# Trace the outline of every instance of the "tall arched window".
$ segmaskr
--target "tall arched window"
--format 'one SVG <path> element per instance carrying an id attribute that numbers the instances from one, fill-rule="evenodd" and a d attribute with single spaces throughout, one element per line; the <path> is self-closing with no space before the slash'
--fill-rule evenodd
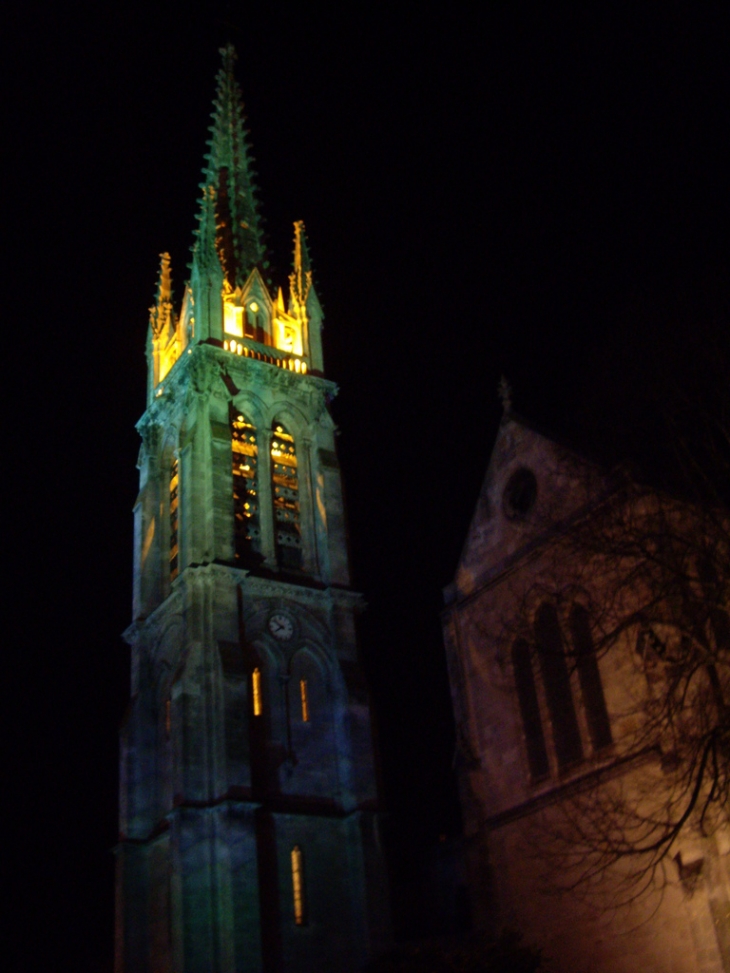
<path id="1" fill-rule="evenodd" d="M 553 605 L 544 604 L 538 611 L 535 624 L 535 633 L 544 687 L 551 719 L 558 765 L 562 769 L 581 760 L 583 755 L 581 740 L 574 707 L 562 636 L 556 611 Z"/>
<path id="2" fill-rule="evenodd" d="M 575 605 L 571 613 L 570 620 L 571 633 L 590 737 L 595 751 L 612 744 L 612 737 L 610 723 L 605 702 L 602 684 L 591 633 L 588 613 L 581 605 Z"/>
<path id="3" fill-rule="evenodd" d="M 177 458 L 173 457 L 170 469 L 169 486 L 169 522 L 170 534 L 169 557 L 170 581 L 174 581 L 179 572 L 179 463 Z"/>
<path id="4" fill-rule="evenodd" d="M 296 450 L 293 438 L 282 424 L 274 423 L 271 445 L 272 488 L 276 555 L 280 567 L 299 569 L 302 563 L 300 521 L 299 488 Z"/>
<path id="5" fill-rule="evenodd" d="M 512 651 L 512 658 L 516 688 L 524 732 L 530 774 L 533 780 L 538 780 L 547 776 L 549 772 L 548 759 L 535 684 L 530 647 L 524 639 L 519 639 L 514 644 Z"/>
<path id="6" fill-rule="evenodd" d="M 244 415 L 231 407 L 231 430 L 234 518 L 235 561 L 244 564 L 255 554 L 260 552 L 260 537 L 259 504 L 257 484 L 257 467 L 258 447 L 255 427 Z"/>

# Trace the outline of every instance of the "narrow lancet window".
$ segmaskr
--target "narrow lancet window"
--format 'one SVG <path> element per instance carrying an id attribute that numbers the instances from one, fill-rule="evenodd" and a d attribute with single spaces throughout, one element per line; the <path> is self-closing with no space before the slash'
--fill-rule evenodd
<path id="1" fill-rule="evenodd" d="M 263 711 L 262 700 L 261 673 L 259 668 L 255 668 L 252 673 L 252 707 L 254 716 L 261 716 Z"/>
<path id="2" fill-rule="evenodd" d="M 179 514 L 179 464 L 177 458 L 173 458 L 170 470 L 169 489 L 169 510 L 170 532 L 169 559 L 170 581 L 176 580 L 179 570 L 179 546 L 178 542 Z"/>
<path id="3" fill-rule="evenodd" d="M 572 696 L 563 640 L 556 610 L 552 605 L 543 605 L 538 611 L 535 627 L 537 645 L 546 697 L 551 719 L 558 765 L 562 769 L 582 760 L 582 746 Z"/>
<path id="4" fill-rule="evenodd" d="M 599 750 L 612 744 L 611 727 L 604 696 L 601 678 L 590 628 L 589 615 L 584 607 L 576 605 L 571 613 L 570 626 L 578 673 L 592 746 L 594 750 Z"/>
<path id="5" fill-rule="evenodd" d="M 171 699 L 167 698 L 165 701 L 165 728 L 166 736 L 169 738 L 171 734 Z"/>
<path id="6" fill-rule="evenodd" d="M 232 409 L 231 414 L 232 469 L 233 479 L 235 561 L 245 565 L 260 549 L 259 502 L 257 484 L 257 468 L 258 448 L 255 428 L 244 415 Z"/>
<path id="7" fill-rule="evenodd" d="M 301 719 L 302 717 L 302 722 L 309 722 L 310 717 L 309 712 L 309 705 L 307 687 L 307 679 L 300 679 Z"/>
<path id="8" fill-rule="evenodd" d="M 300 514 L 298 472 L 296 450 L 293 438 L 281 423 L 275 423 L 271 443 L 272 490 L 273 500 L 275 540 L 277 560 L 280 567 L 298 569 L 302 564 L 301 549 Z"/>
<path id="9" fill-rule="evenodd" d="M 512 648 L 512 658 L 515 682 L 522 721 L 529 768 L 531 778 L 535 781 L 545 778 L 550 771 L 533 671 L 530 647 L 524 639 L 518 639 Z"/>
<path id="10" fill-rule="evenodd" d="M 296 845 L 291 852 L 291 862 L 294 918 L 295 924 L 301 926 L 305 924 L 305 905 L 304 888 L 303 859 L 301 849 Z"/>

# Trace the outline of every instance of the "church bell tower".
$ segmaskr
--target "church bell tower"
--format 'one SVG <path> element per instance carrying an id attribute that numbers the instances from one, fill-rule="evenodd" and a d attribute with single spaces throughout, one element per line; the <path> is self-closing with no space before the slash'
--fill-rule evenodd
<path id="1" fill-rule="evenodd" d="M 170 258 L 164 253 L 149 327 L 147 408 L 137 426 L 142 442 L 139 459 L 140 491 L 135 505 L 133 622 L 125 634 L 132 651 L 131 703 L 121 733 L 120 838 L 117 850 L 116 973 L 323 973 L 356 970 L 378 951 L 387 935 L 384 871 L 380 849 L 369 709 L 356 650 L 355 619 L 363 600 L 350 587 L 341 482 L 329 403 L 338 389 L 324 375 L 321 340 L 322 310 L 314 287 L 303 223 L 294 224 L 294 259 L 286 290 L 270 285 L 232 48 L 225 48 L 217 86 L 191 269 L 179 306 L 173 301 Z"/>

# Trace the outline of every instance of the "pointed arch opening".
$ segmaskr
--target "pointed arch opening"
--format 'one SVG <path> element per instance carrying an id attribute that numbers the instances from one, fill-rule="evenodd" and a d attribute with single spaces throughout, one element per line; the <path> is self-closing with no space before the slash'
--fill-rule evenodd
<path id="1" fill-rule="evenodd" d="M 582 746 L 571 689 L 563 639 L 556 610 L 553 605 L 543 604 L 538 611 L 535 623 L 535 634 L 540 665 L 553 731 L 556 755 L 561 770 L 581 761 L 583 757 Z"/>
<path id="2" fill-rule="evenodd" d="M 608 746 L 613 742 L 609 718 L 606 706 L 601 678 L 592 637 L 588 612 L 582 605 L 574 605 L 570 617 L 570 628 L 573 645 L 590 738 L 595 751 Z"/>
<path id="3" fill-rule="evenodd" d="M 230 412 L 234 514 L 234 556 L 237 564 L 245 565 L 260 558 L 261 535 L 260 526 L 260 512 L 257 479 L 258 465 L 258 448 L 256 430 L 253 424 L 246 416 L 231 405 Z"/>
<path id="4" fill-rule="evenodd" d="M 528 642 L 524 639 L 518 639 L 514 644 L 512 650 L 512 662 L 527 754 L 530 776 L 535 781 L 546 778 L 549 773 L 549 765 L 532 664 L 532 654 Z"/>
<path id="5" fill-rule="evenodd" d="M 302 564 L 298 463 L 294 438 L 280 421 L 273 424 L 271 443 L 272 492 L 275 542 L 277 562 L 281 568 L 299 570 Z"/>

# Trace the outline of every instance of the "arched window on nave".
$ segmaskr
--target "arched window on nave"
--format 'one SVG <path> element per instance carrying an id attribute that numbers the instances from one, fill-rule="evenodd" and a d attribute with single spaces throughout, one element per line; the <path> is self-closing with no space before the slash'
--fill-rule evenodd
<path id="1" fill-rule="evenodd" d="M 556 755 L 559 767 L 563 769 L 580 761 L 583 756 L 580 734 L 572 695 L 563 639 L 555 606 L 544 603 L 538 611 L 535 623 L 535 635 L 543 683 L 552 725 Z"/>
<path id="2" fill-rule="evenodd" d="M 592 745 L 596 751 L 612 744 L 612 735 L 596 653 L 591 633 L 588 611 L 582 605 L 574 605 L 570 617 L 570 628 L 587 722 Z"/>
<path id="3" fill-rule="evenodd" d="M 517 693 L 531 778 L 537 781 L 549 775 L 549 766 L 532 664 L 532 654 L 528 642 L 524 639 L 518 639 L 514 644 L 512 650 L 512 662 Z"/>

